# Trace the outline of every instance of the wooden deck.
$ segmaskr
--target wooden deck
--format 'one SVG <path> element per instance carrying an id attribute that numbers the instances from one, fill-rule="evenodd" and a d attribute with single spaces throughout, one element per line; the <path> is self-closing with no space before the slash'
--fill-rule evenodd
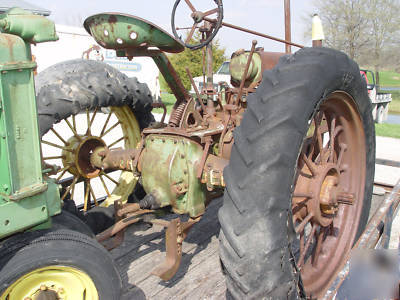
<path id="1" fill-rule="evenodd" d="M 165 257 L 164 228 L 157 225 L 150 227 L 145 224 L 133 226 L 126 231 L 124 244 L 110 252 L 113 256 L 123 276 L 126 287 L 130 292 L 124 299 L 225 299 L 225 280 L 220 269 L 218 250 L 218 236 L 220 227 L 217 216 L 218 209 L 222 204 L 222 199 L 215 199 L 208 207 L 201 221 L 193 226 L 183 244 L 183 252 L 181 265 L 177 273 L 170 281 L 166 282 L 151 274 L 152 269 L 162 262 Z"/>
<path id="2" fill-rule="evenodd" d="M 129 291 L 123 298 L 127 300 L 138 299 L 225 299 L 225 280 L 220 267 L 218 251 L 218 236 L 220 228 L 217 215 L 218 210 L 222 204 L 222 197 L 211 202 L 200 222 L 194 225 L 183 245 L 183 254 L 180 268 L 172 280 L 165 282 L 150 274 L 153 269 L 162 262 L 165 256 L 164 233 L 164 228 L 157 225 L 151 226 L 144 224 L 137 224 L 128 229 L 125 235 L 125 240 L 122 245 L 111 252 L 124 278 L 125 288 Z M 375 212 L 384 196 L 374 196 L 371 209 L 370 216 Z"/>

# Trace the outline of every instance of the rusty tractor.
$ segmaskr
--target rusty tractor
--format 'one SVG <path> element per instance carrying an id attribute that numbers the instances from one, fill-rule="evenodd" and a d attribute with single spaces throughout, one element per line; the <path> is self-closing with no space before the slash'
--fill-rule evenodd
<path id="1" fill-rule="evenodd" d="M 166 259 L 152 273 L 165 280 L 171 279 L 178 270 L 182 254 L 182 244 L 189 231 L 201 218 L 210 202 L 217 197 L 224 197 L 218 214 L 221 230 L 219 236 L 221 266 L 226 277 L 227 295 L 236 299 L 318 298 L 323 295 L 343 265 L 347 255 L 365 226 L 371 202 L 375 153 L 375 136 L 368 94 L 356 63 L 339 51 L 322 47 L 318 37 L 309 49 L 290 41 L 290 18 L 286 1 L 286 40 L 281 39 L 223 22 L 223 0 L 210 1 L 210 9 L 203 12 L 197 10 L 190 0 L 176 0 L 172 14 L 172 36 L 156 25 L 138 17 L 117 13 L 101 13 L 87 18 L 83 26 L 101 47 L 114 50 L 120 58 L 151 57 L 177 99 L 166 123 L 166 106 L 161 102 L 154 102 L 146 85 L 129 78 L 103 62 L 79 59 L 56 64 L 36 76 L 36 99 L 34 92 L 33 72 L 35 65 L 31 58 L 29 44 L 57 40 L 53 22 L 19 9 L 12 9 L 0 18 L 1 149 L 0 224 L 0 299 L 120 299 L 123 289 L 120 275 L 107 251 L 121 244 L 126 229 L 137 222 L 165 226 Z M 212 41 L 222 25 L 286 44 L 286 53 L 267 52 L 254 41 L 250 50 L 240 50 L 232 54 L 230 62 L 231 86 L 223 85 L 216 90 L 212 78 Z M 185 89 L 166 53 L 181 53 L 186 47 L 192 49 L 205 48 L 207 71 L 202 91 L 198 89 L 188 68 L 187 72 L 196 93 L 191 94 Z M 182 5 L 188 5 L 192 23 L 184 40 L 179 35 L 175 17 Z M 151 112 L 153 108 L 162 108 L 165 114 L 157 123 Z M 201 42 L 192 42 L 196 31 L 200 32 Z M 164 218 L 169 213 L 177 214 L 175 218 Z M 302 48 L 291 55 L 291 47 Z"/>

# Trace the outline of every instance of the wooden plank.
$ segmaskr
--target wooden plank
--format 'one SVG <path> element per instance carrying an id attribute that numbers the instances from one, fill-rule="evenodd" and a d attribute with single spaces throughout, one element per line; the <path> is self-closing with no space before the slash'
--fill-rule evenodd
<path id="1" fill-rule="evenodd" d="M 189 284 L 192 280 L 191 270 L 195 269 L 206 277 L 213 272 L 221 272 L 218 257 L 218 242 L 219 224 L 217 216 L 218 210 L 222 204 L 222 199 L 217 199 L 210 203 L 210 204 L 201 220 L 198 224 L 194 225 L 183 245 L 183 254 L 180 268 L 172 280 L 165 282 L 150 273 L 153 269 L 164 260 L 165 256 L 164 233 L 164 228 L 156 225 L 149 228 L 144 224 L 138 224 L 128 229 L 126 235 L 124 243 L 119 247 L 111 252 L 112 256 L 116 259 L 117 265 L 125 282 L 126 288 L 132 290 L 134 298 L 151 298 L 164 299 L 154 296 L 161 292 L 165 294 L 169 293 L 172 297 L 178 290 L 187 295 L 190 291 L 190 286 L 199 286 Z M 219 282 L 224 279 L 222 273 L 218 276 L 210 276 L 215 279 L 211 281 L 204 279 L 204 283 L 200 284 L 203 290 L 215 290 L 218 286 L 219 294 L 223 297 L 225 289 L 225 283 Z M 204 270 L 204 267 L 209 268 Z"/>

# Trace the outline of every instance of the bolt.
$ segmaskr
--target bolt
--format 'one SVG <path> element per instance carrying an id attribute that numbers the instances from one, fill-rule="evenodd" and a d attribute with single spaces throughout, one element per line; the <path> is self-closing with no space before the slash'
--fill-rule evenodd
<path id="1" fill-rule="evenodd" d="M 64 293 L 64 289 L 63 288 L 59 288 L 57 291 L 58 296 L 61 297 Z"/>
<path id="2" fill-rule="evenodd" d="M 185 169 L 184 172 L 185 176 L 187 173 L 187 171 Z"/>
<path id="3" fill-rule="evenodd" d="M 174 140 L 174 144 L 177 144 L 177 140 Z"/>
<path id="4" fill-rule="evenodd" d="M 40 288 L 40 290 L 45 291 L 47 290 L 47 286 L 45 285 L 41 285 Z"/>
<path id="5" fill-rule="evenodd" d="M 182 154 L 181 157 L 181 159 L 184 159 L 185 157 L 186 156 Z"/>
<path id="6" fill-rule="evenodd" d="M 162 142 L 165 143 L 165 139 L 163 137 Z"/>

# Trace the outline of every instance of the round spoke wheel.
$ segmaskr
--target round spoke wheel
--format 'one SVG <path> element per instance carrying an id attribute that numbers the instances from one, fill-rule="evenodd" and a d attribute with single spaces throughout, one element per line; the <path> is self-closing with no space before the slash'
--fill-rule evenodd
<path id="1" fill-rule="evenodd" d="M 264 71 L 262 83 L 247 99 L 247 108 L 239 127 L 235 129 L 235 140 L 229 164 L 224 170 L 226 186 L 223 206 L 219 209 L 220 233 L 220 257 L 226 276 L 227 288 L 234 299 L 267 298 L 276 299 L 292 299 L 304 296 L 313 299 L 323 296 L 341 268 L 350 250 L 365 228 L 368 218 L 372 194 L 375 160 L 375 139 L 371 105 L 365 85 L 361 80 L 358 66 L 341 52 L 326 48 L 305 48 L 288 57 L 282 57 L 273 70 Z"/>
<path id="2" fill-rule="evenodd" d="M 140 132 L 144 128 L 148 127 L 154 119 L 151 113 L 152 105 L 152 95 L 146 84 L 138 82 L 137 78 L 129 78 L 124 74 L 103 62 L 77 59 L 59 63 L 48 68 L 38 74 L 35 79 L 38 113 L 38 120 L 42 147 L 43 163 L 46 173 L 62 185 L 61 198 L 74 200 L 78 205 L 83 204 L 84 210 L 88 210 L 93 205 L 98 205 L 101 201 L 103 206 L 109 206 L 116 200 L 126 201 L 136 185 L 137 177 L 131 172 L 126 171 L 102 172 L 91 165 L 90 160 L 91 154 L 97 147 L 120 148 L 133 148 L 137 147 L 141 138 Z"/>
<path id="3" fill-rule="evenodd" d="M 107 206 L 113 204 L 115 200 L 126 201 L 137 181 L 137 177 L 130 171 L 116 171 L 109 173 L 104 172 L 91 166 L 90 161 L 90 155 L 97 147 L 120 148 L 135 148 L 140 140 L 139 126 L 133 113 L 128 106 L 116 107 L 96 108 L 92 112 L 87 109 L 84 113 L 72 116 L 53 126 L 48 133 L 42 137 L 42 148 L 44 164 L 56 166 L 57 171 L 53 172 L 52 178 L 64 186 L 61 195 L 62 200 L 68 198 L 78 202 L 83 200 L 84 210 L 88 210 L 93 204 L 98 206 L 98 200 L 105 200 L 103 205 Z"/>
<path id="4" fill-rule="evenodd" d="M 359 223 L 364 197 L 366 171 L 365 166 L 366 155 L 365 136 L 361 119 L 351 96 L 343 92 L 335 92 L 321 105 L 313 117 L 298 160 L 295 187 L 292 200 L 292 208 L 294 228 L 298 238 L 297 248 L 294 252 L 297 259 L 297 265 L 301 271 L 303 284 L 308 295 L 314 294 L 322 290 L 337 272 L 345 256 L 351 248 L 357 232 L 357 226 L 352 226 Z"/>
<path id="5" fill-rule="evenodd" d="M 193 23 L 190 27 L 176 27 L 176 16 L 177 8 L 181 1 L 182 0 L 176 0 L 172 10 L 171 25 L 174 36 L 184 44 L 188 48 L 194 50 L 199 49 L 209 44 L 216 35 L 222 25 L 223 13 L 223 6 L 221 0 L 214 0 L 216 7 L 208 9 L 209 10 L 203 12 L 199 10 L 197 10 L 190 0 L 185 0 L 186 5 L 190 12 L 190 18 Z M 197 43 L 193 44 L 192 38 L 196 36 L 195 32 L 199 32 L 203 37 L 201 41 Z M 183 41 L 182 37 L 178 34 L 177 30 L 181 30 L 183 29 L 188 30 L 187 36 Z M 208 21 L 214 21 L 206 25 L 205 23 L 201 25 L 203 21 Z M 207 31 L 210 33 L 206 36 L 203 33 Z"/>

